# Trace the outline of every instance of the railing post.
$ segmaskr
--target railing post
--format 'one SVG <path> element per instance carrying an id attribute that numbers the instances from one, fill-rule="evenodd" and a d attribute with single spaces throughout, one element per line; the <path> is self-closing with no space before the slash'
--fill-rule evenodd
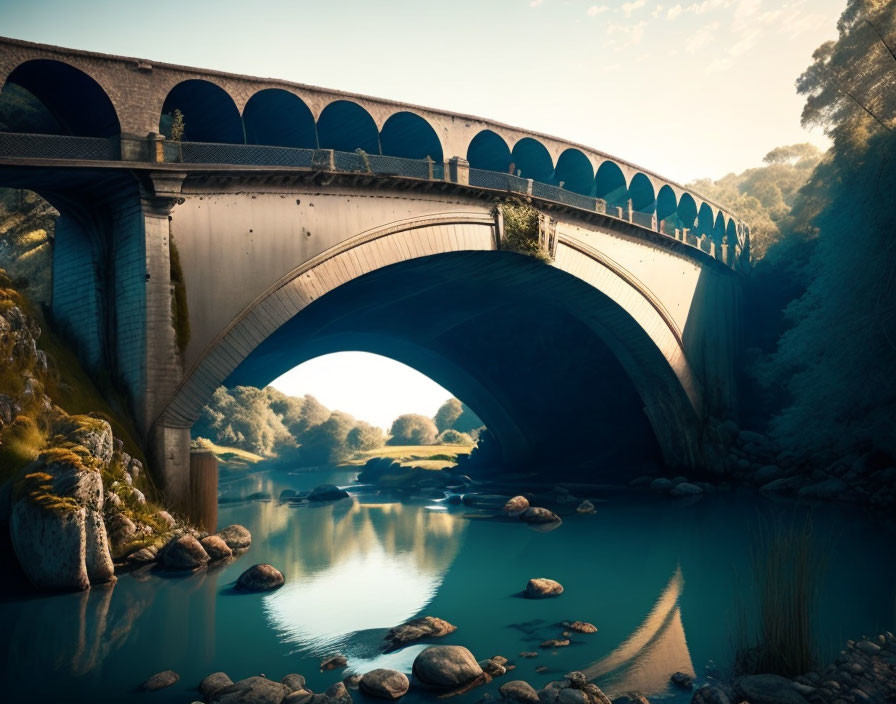
<path id="1" fill-rule="evenodd" d="M 449 159 L 449 180 L 455 183 L 465 185 L 469 185 L 469 162 L 465 159 L 456 156 Z"/>
<path id="2" fill-rule="evenodd" d="M 164 150 L 165 136 L 159 133 L 151 133 L 147 136 L 147 140 L 149 155 L 149 161 L 156 163 L 161 163 L 165 161 L 164 154 Z"/>
<path id="3" fill-rule="evenodd" d="M 312 168 L 322 171 L 335 171 L 334 149 L 315 149 L 312 155 Z"/>
<path id="4" fill-rule="evenodd" d="M 526 179 L 527 182 L 526 187 L 526 195 L 530 197 L 532 196 L 533 192 L 533 179 Z"/>
<path id="5" fill-rule="evenodd" d="M 709 242 L 709 253 L 710 257 L 715 258 L 716 258 L 716 245 L 715 241 L 710 239 Z"/>
<path id="6" fill-rule="evenodd" d="M 624 203 L 622 215 L 624 219 L 632 223 L 633 215 L 633 211 L 631 199 L 629 199 Z"/>
<path id="7" fill-rule="evenodd" d="M 730 266 L 729 255 L 729 246 L 726 240 L 721 245 L 721 259 L 725 264 Z"/>
<path id="8" fill-rule="evenodd" d="M 424 158 L 427 163 L 428 177 L 427 175 L 428 180 L 433 180 L 434 176 L 434 162 L 430 156 L 428 155 Z"/>

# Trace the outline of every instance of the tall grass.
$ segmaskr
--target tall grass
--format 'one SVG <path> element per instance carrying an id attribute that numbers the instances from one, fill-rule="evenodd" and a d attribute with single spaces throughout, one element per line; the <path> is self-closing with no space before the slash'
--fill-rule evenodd
<path id="1" fill-rule="evenodd" d="M 750 557 L 751 579 L 744 584 L 752 591 L 738 605 L 739 625 L 735 634 L 735 653 L 734 666 L 736 674 L 770 673 L 791 677 L 811 671 L 817 662 L 813 630 L 813 615 L 823 563 L 815 547 L 811 519 L 800 521 L 760 522 L 757 526 Z"/>

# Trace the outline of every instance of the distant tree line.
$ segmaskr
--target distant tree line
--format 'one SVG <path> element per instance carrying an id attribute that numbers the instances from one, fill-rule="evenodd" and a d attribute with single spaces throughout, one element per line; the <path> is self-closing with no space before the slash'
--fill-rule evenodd
<path id="1" fill-rule="evenodd" d="M 261 389 L 244 385 L 231 388 L 219 387 L 193 427 L 192 436 L 206 438 L 220 445 L 236 447 L 267 457 L 289 457 L 304 465 L 330 464 L 344 460 L 357 453 L 378 449 L 386 443 L 386 436 L 381 429 L 341 411 L 330 411 L 312 396 L 291 397 L 271 387 Z M 388 439 L 390 445 L 473 444 L 482 426 L 481 420 L 464 404 L 453 398 L 446 401 L 433 418 L 417 414 L 402 414 L 392 424 Z"/>

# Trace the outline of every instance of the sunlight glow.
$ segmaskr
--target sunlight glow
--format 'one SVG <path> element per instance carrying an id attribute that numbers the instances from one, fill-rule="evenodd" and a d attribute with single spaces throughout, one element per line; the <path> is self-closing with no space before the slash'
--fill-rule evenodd
<path id="1" fill-rule="evenodd" d="M 362 352 L 341 352 L 321 356 L 299 365 L 274 380 L 270 385 L 285 394 L 293 396 L 312 395 L 330 409 L 344 411 L 360 419 L 388 430 L 394 418 L 406 413 L 417 413 L 431 417 L 452 394 L 426 376 L 406 365 L 383 356 Z"/>

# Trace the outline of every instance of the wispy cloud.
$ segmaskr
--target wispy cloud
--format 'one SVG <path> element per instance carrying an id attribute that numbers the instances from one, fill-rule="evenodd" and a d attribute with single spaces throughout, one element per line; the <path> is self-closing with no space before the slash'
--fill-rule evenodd
<path id="1" fill-rule="evenodd" d="M 632 1 L 623 3 L 620 8 L 626 18 L 631 17 L 632 13 L 644 7 L 646 3 L 646 0 L 632 0 Z"/>
<path id="2" fill-rule="evenodd" d="M 529 7 L 534 8 L 538 7 L 543 4 L 543 0 L 530 0 L 529 5 Z"/>
<path id="3" fill-rule="evenodd" d="M 680 4 L 676 4 L 668 9 L 666 16 L 667 20 L 673 20 L 680 15 L 682 11 L 682 7 Z"/>
<path id="4" fill-rule="evenodd" d="M 593 17 L 597 16 L 609 10 L 609 7 L 605 5 L 591 5 L 586 11 L 587 15 Z"/>
<path id="5" fill-rule="evenodd" d="M 717 20 L 706 24 L 698 29 L 692 36 L 686 47 L 686 51 L 691 54 L 697 53 L 702 49 L 712 43 L 719 29 L 720 24 Z"/>
<path id="6" fill-rule="evenodd" d="M 657 4 L 654 9 L 651 13 L 651 17 L 655 19 L 659 17 L 662 13 L 663 9 L 664 9 L 662 4 Z"/>
<path id="7" fill-rule="evenodd" d="M 625 24 L 611 23 L 607 25 L 606 33 L 609 36 L 620 41 L 622 48 L 641 43 L 648 22 L 643 20 L 634 24 Z"/>

